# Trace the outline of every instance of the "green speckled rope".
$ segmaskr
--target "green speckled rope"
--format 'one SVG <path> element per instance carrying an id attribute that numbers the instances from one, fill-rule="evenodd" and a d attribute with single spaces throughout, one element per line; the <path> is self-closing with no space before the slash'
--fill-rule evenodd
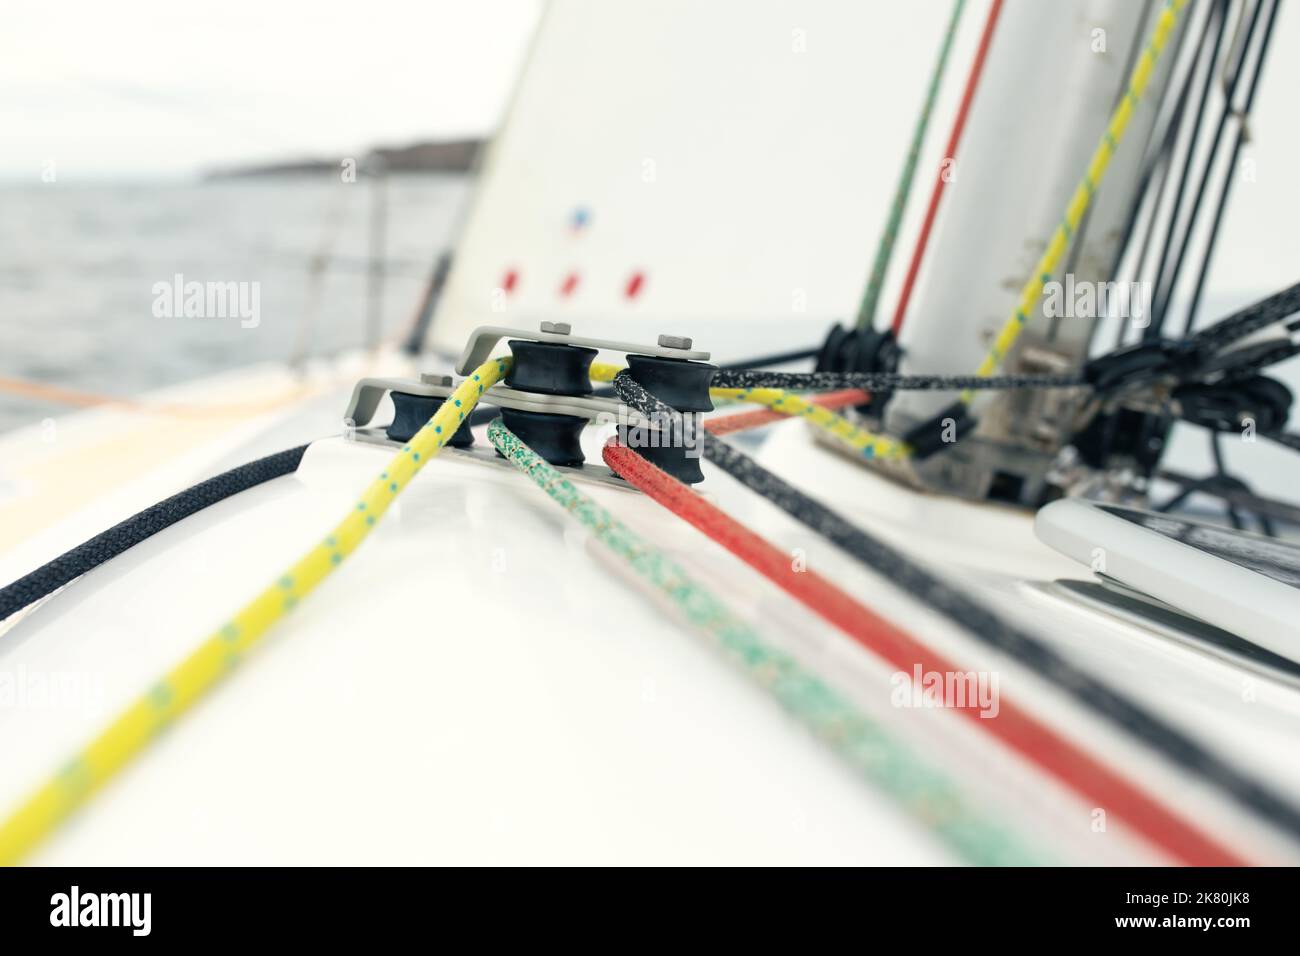
<path id="1" fill-rule="evenodd" d="M 911 188 L 920 152 L 964 5 L 964 0 L 956 0 L 951 18 L 945 34 L 903 168 L 893 199 L 886 225 L 878 246 L 872 269 L 857 318 L 857 328 L 862 329 L 872 328 L 886 270 L 891 257 L 903 213 Z"/>
<path id="2" fill-rule="evenodd" d="M 691 624 L 714 640 L 728 658 L 771 693 L 792 715 L 845 757 L 853 767 L 886 791 L 970 862 L 983 865 L 1033 865 L 1045 862 L 1018 835 L 973 808 L 952 780 L 919 760 L 791 656 L 765 643 L 759 635 L 668 557 L 635 534 L 533 452 L 498 419 L 489 426 L 488 436 L 494 447 L 588 529 L 651 586 L 669 598 Z"/>

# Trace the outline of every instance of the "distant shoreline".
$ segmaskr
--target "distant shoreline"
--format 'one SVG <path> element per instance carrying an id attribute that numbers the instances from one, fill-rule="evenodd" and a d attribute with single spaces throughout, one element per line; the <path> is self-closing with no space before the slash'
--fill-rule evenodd
<path id="1" fill-rule="evenodd" d="M 206 181 L 264 177 L 292 176 L 338 171 L 349 158 L 357 160 L 356 165 L 359 171 L 379 169 L 393 173 L 428 172 L 466 172 L 471 169 L 485 141 L 480 139 L 420 142 L 400 147 L 376 147 L 361 157 L 316 158 L 219 167 L 203 172 L 202 179 Z"/>

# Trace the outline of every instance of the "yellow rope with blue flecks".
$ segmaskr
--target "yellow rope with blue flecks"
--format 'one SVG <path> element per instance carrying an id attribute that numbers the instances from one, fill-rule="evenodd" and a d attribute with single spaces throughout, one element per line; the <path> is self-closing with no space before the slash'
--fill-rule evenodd
<path id="1" fill-rule="evenodd" d="M 876 433 L 857 427 L 844 417 L 782 389 L 768 388 L 721 388 L 710 390 L 711 396 L 761 404 L 776 412 L 794 417 L 800 417 L 845 443 L 866 458 L 893 459 L 907 457 L 912 450 L 906 443 L 893 437 Z"/>
<path id="2" fill-rule="evenodd" d="M 778 413 L 801 418 L 845 443 L 866 458 L 890 459 L 903 458 L 910 454 L 910 446 L 900 440 L 868 431 L 853 424 L 845 418 L 785 390 L 770 388 L 714 388 L 709 390 L 712 398 L 727 401 L 759 403 Z M 623 367 L 616 364 L 593 362 L 590 368 L 590 377 L 593 381 L 610 382 Z"/>
<path id="3" fill-rule="evenodd" d="M 1111 161 L 1153 74 L 1157 62 L 1172 33 L 1187 0 L 1167 0 L 1157 20 L 1150 40 L 1130 75 L 1125 94 L 1113 112 L 1105 132 L 1068 204 L 1063 218 L 1053 233 L 1043 254 L 1022 289 L 1018 304 L 997 335 L 993 345 L 976 371 L 978 377 L 989 377 L 998 369 L 1021 334 L 1031 315 L 1036 312 L 1043 289 L 1068 249 L 1069 244 L 1105 175 Z M 975 392 L 966 389 L 960 399 L 968 405 L 974 398 Z"/>
<path id="4" fill-rule="evenodd" d="M 484 363 L 462 383 L 362 494 L 349 514 L 319 543 L 116 718 L 97 738 L 75 755 L 0 826 L 0 865 L 12 865 L 23 857 L 152 741 L 170 722 L 188 710 L 236 666 L 244 654 L 258 645 L 268 630 L 328 576 L 362 542 L 405 486 L 451 437 L 486 389 L 500 380 L 509 368 L 509 358 L 496 358 Z"/>

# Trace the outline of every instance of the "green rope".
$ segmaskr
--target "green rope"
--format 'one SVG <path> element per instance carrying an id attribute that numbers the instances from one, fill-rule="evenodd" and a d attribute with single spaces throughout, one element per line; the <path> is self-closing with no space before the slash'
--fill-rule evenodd
<path id="1" fill-rule="evenodd" d="M 914 758 L 910 752 L 789 655 L 765 643 L 757 633 L 663 553 L 634 533 L 550 466 L 496 418 L 488 428 L 488 437 L 497 450 L 579 521 L 651 586 L 663 593 L 692 625 L 713 639 L 725 655 L 778 700 L 786 710 L 849 761 L 854 768 L 888 792 L 967 860 L 980 865 L 1038 865 L 1045 861 L 1012 832 L 973 809 L 950 778 Z"/>
<path id="2" fill-rule="evenodd" d="M 935 65 L 922 109 L 918 117 L 912 140 L 894 196 L 885 228 L 880 240 L 866 290 L 858 312 L 857 325 L 858 329 L 870 329 L 873 325 L 885 274 L 891 257 L 901 220 L 911 188 L 920 152 L 965 1 L 957 0 Z"/>

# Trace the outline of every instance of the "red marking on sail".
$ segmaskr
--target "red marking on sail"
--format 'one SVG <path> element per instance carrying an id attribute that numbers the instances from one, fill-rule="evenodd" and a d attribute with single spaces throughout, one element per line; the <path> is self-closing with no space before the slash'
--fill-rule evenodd
<path id="1" fill-rule="evenodd" d="M 561 297 L 571 297 L 576 290 L 579 284 L 580 278 L 578 272 L 571 272 L 565 278 L 560 288 L 559 293 Z"/>
<path id="2" fill-rule="evenodd" d="M 627 281 L 625 288 L 625 295 L 627 299 L 635 299 L 642 289 L 645 278 L 643 272 L 637 271 L 632 274 Z"/>
<path id="3" fill-rule="evenodd" d="M 511 293 L 515 290 L 518 280 L 518 271 L 514 269 L 508 269 L 504 275 L 501 283 L 501 287 L 506 293 Z"/>

